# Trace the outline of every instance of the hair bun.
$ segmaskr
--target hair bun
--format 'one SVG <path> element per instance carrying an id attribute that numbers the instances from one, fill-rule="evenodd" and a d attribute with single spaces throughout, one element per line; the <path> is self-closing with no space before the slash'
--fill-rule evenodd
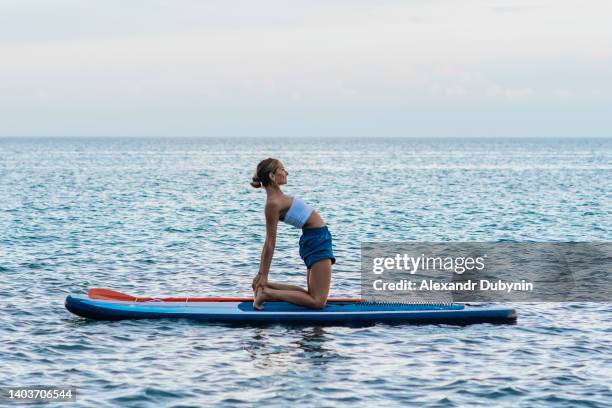
<path id="1" fill-rule="evenodd" d="M 252 178 L 252 182 L 250 184 L 252 187 L 257 188 L 261 188 L 262 184 L 261 182 L 257 176 L 253 176 Z"/>

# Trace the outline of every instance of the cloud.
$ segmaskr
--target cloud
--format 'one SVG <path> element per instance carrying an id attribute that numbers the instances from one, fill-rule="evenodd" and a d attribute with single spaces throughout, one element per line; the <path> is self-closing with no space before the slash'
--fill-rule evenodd
<path id="1" fill-rule="evenodd" d="M 566 89 L 558 89 L 554 91 L 554 95 L 558 98 L 562 100 L 567 100 L 571 99 L 574 94 L 574 92 L 570 90 Z"/>
<path id="2" fill-rule="evenodd" d="M 446 95 L 450 97 L 463 97 L 467 95 L 467 91 L 464 87 L 458 86 L 454 86 L 456 87 L 451 87 L 446 89 Z"/>
<path id="3" fill-rule="evenodd" d="M 498 98 L 502 98 L 507 100 L 514 101 L 525 100 L 530 98 L 536 93 L 533 89 L 528 87 L 514 88 L 508 88 L 495 85 L 490 87 L 486 91 L 486 95 L 489 97 Z"/>

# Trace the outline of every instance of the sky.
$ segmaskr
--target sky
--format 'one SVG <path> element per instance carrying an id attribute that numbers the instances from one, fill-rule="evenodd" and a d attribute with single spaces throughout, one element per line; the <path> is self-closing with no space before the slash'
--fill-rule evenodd
<path id="1" fill-rule="evenodd" d="M 278 137 L 612 137 L 612 2 L 608 0 L 458 0 L 411 0 L 397 1 L 329 0 L 124 1 L 0 0 L 0 137 L 43 136 Z"/>

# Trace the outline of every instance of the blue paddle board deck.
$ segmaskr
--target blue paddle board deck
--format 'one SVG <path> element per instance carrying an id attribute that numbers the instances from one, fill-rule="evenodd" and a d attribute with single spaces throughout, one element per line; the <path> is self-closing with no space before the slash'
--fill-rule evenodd
<path id="1" fill-rule="evenodd" d="M 266 302 L 262 311 L 253 310 L 252 301 L 171 302 L 165 301 L 149 301 L 145 302 L 91 299 L 84 296 L 68 295 L 65 301 L 66 308 L 75 315 L 97 320 L 184 318 L 214 323 L 245 324 L 269 324 L 340 325 L 386 323 L 399 323 L 422 324 L 434 323 L 443 324 L 500 323 L 512 323 L 516 321 L 516 311 L 512 308 L 497 306 L 486 306 L 455 304 L 447 305 L 421 305 L 331 301 L 324 309 L 318 310 L 309 309 L 283 302 Z"/>

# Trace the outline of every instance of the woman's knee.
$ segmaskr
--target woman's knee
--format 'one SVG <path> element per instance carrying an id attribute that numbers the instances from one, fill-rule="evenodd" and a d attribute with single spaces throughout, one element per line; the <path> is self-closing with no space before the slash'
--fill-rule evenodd
<path id="1" fill-rule="evenodd" d="M 326 306 L 327 300 L 327 298 L 319 297 L 315 297 L 314 300 L 313 304 L 313 308 L 318 309 L 322 309 Z"/>

